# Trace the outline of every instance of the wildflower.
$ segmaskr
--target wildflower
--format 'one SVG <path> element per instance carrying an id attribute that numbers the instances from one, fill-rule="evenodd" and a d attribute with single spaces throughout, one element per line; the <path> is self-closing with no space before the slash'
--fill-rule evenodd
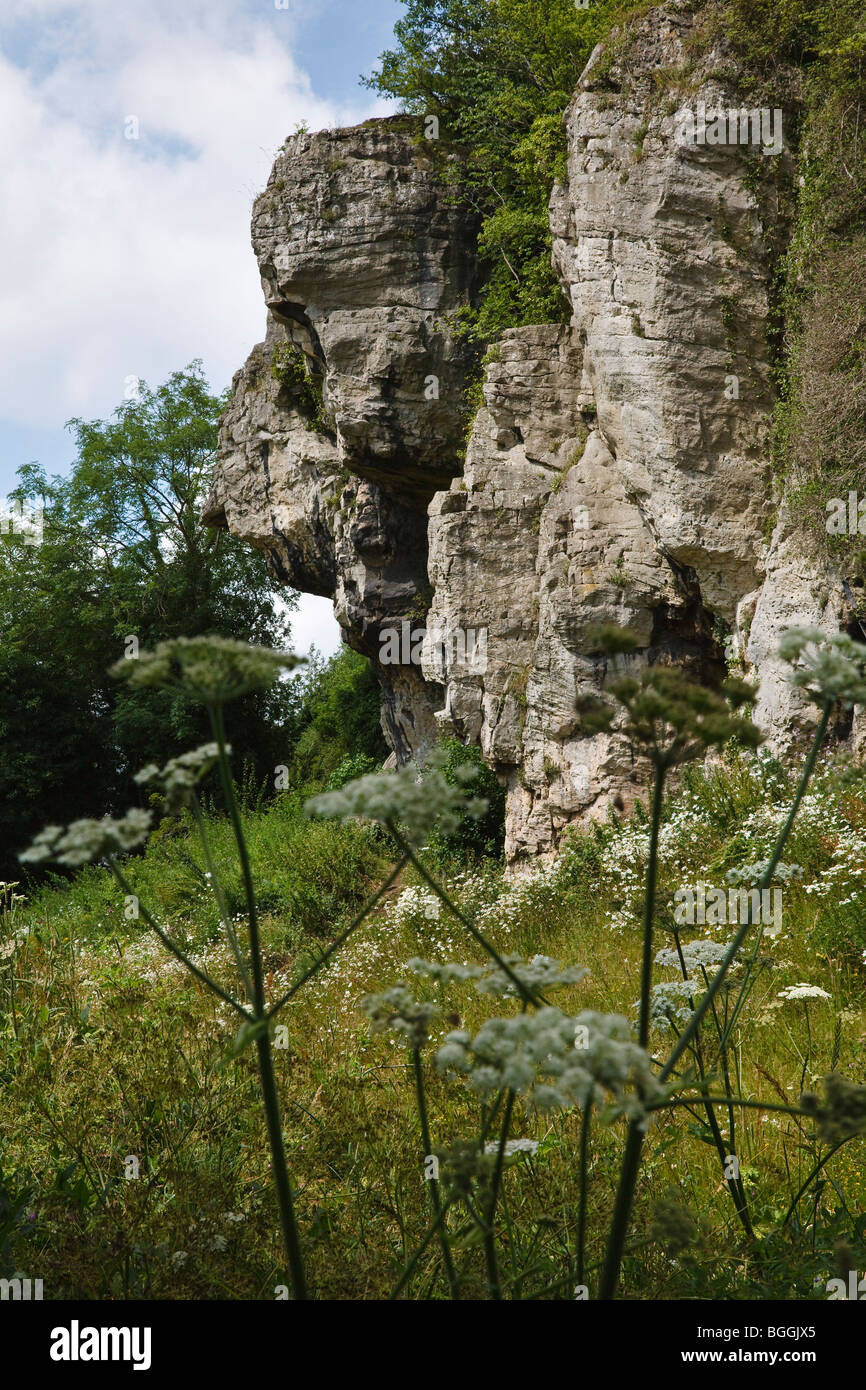
<path id="1" fill-rule="evenodd" d="M 464 1075 L 470 1088 L 484 1098 L 508 1088 L 523 1096 L 528 1107 L 545 1110 L 605 1104 L 609 1093 L 608 1115 L 628 1114 L 640 1119 L 644 1113 L 643 1100 L 659 1091 L 648 1054 L 633 1041 L 631 1026 L 624 1017 L 585 1011 L 573 1018 L 551 1005 L 532 1013 L 486 1020 L 474 1038 L 463 1031 L 450 1033 L 436 1053 L 436 1068 Z"/>
<path id="2" fill-rule="evenodd" d="M 52 860 L 72 867 L 76 867 L 106 855 L 125 852 L 144 843 L 149 834 L 152 817 L 150 812 L 133 808 L 119 821 L 107 816 L 100 820 L 84 819 L 73 822 L 68 827 L 48 826 L 39 833 L 30 847 L 18 856 L 23 862 L 42 863 Z"/>
<path id="3" fill-rule="evenodd" d="M 683 961 L 688 972 L 698 969 L 705 969 L 720 964 L 729 947 L 728 943 L 699 939 L 682 945 L 681 949 Z M 659 966 L 681 969 L 680 955 L 675 948 L 664 948 L 656 954 L 655 961 Z"/>
<path id="4" fill-rule="evenodd" d="M 282 670 L 293 669 L 302 660 L 293 654 L 219 637 L 175 638 L 159 644 L 153 651 L 143 651 L 134 659 L 123 658 L 111 668 L 111 674 L 126 679 L 133 688 L 152 687 L 184 691 L 191 698 L 204 705 L 217 705 L 258 689 L 267 688 L 276 682 Z"/>
<path id="5" fill-rule="evenodd" d="M 814 1092 L 804 1092 L 800 1098 L 800 1105 L 810 1113 L 815 1120 L 819 1137 L 828 1144 L 836 1144 L 846 1139 L 866 1132 L 866 1086 L 858 1085 L 835 1072 L 823 1077 L 824 1104 Z"/>
<path id="6" fill-rule="evenodd" d="M 512 1158 L 516 1158 L 523 1154 L 535 1157 L 539 1148 L 539 1142 L 526 1138 L 507 1140 L 504 1146 L 504 1157 L 506 1162 Z M 493 1140 L 485 1144 L 484 1150 L 485 1154 L 498 1154 L 500 1144 L 498 1140 Z"/>
<path id="7" fill-rule="evenodd" d="M 679 668 L 652 666 L 643 670 L 639 677 L 623 676 L 612 682 L 609 689 L 627 714 L 622 731 L 651 752 L 655 762 L 666 768 L 691 760 L 712 748 L 721 748 L 734 736 L 746 746 L 757 747 L 763 736 L 751 721 L 737 716 L 735 711 L 755 698 L 755 688 L 739 680 L 725 681 L 719 693 L 694 683 Z M 611 706 L 593 696 L 579 698 L 578 707 L 587 733 L 601 732 L 611 728 L 615 713 Z M 598 650 L 614 654 L 624 650 L 618 629 L 596 628 L 593 640 Z"/>
<path id="8" fill-rule="evenodd" d="M 441 756 L 432 754 L 422 770 L 412 763 L 392 773 L 369 774 L 346 784 L 339 790 L 318 795 L 306 803 L 307 812 L 312 815 L 335 819 L 359 818 L 400 825 L 414 843 L 423 843 L 435 825 L 442 834 L 454 833 L 466 815 L 478 818 L 487 811 L 487 801 L 469 797 L 463 786 L 448 784 L 441 768 Z M 457 767 L 453 773 L 460 783 L 466 783 L 478 775 L 475 766 Z"/>
<path id="9" fill-rule="evenodd" d="M 726 879 L 729 884 L 737 884 L 741 883 L 756 884 L 762 880 L 769 866 L 770 860 L 764 860 L 751 864 L 729 870 L 726 874 Z M 794 882 L 802 878 L 803 871 L 802 866 L 795 864 L 787 864 L 779 862 L 773 872 L 773 879 L 786 883 Z"/>
<path id="10" fill-rule="evenodd" d="M 168 814 L 175 815 L 186 805 L 190 804 L 195 787 L 219 758 L 219 748 L 216 743 L 210 742 L 168 761 L 161 771 L 155 764 L 150 764 L 136 774 L 133 780 L 140 785 L 156 783 L 162 787 Z M 231 748 L 227 747 L 226 751 L 230 754 Z"/>
<path id="11" fill-rule="evenodd" d="M 829 634 L 816 627 L 803 626 L 789 629 L 782 634 L 778 650 L 781 657 L 792 664 L 800 662 L 792 677 L 792 682 L 805 691 L 812 701 L 821 706 L 838 702 L 849 708 L 856 704 L 866 703 L 866 648 L 845 633 Z"/>
<path id="12" fill-rule="evenodd" d="M 544 994 L 557 989 L 566 988 L 580 982 L 590 973 L 588 968 L 579 966 L 563 967 L 555 959 L 537 954 L 527 962 L 516 956 L 507 956 L 503 958 L 520 981 L 531 992 Z M 482 994 L 513 996 L 518 993 L 516 986 L 500 967 L 493 965 L 475 983 L 476 990 Z"/>
<path id="13" fill-rule="evenodd" d="M 434 1154 L 439 1161 L 441 1175 L 450 1198 L 458 1196 L 468 1197 L 472 1194 L 473 1183 L 478 1181 L 485 1185 L 491 1180 L 496 1166 L 496 1159 L 494 1154 L 486 1150 L 482 1152 L 475 1143 L 468 1141 L 459 1141 L 449 1149 L 435 1149 Z"/>
<path id="14" fill-rule="evenodd" d="M 406 965 L 414 973 L 428 976 L 443 984 L 456 980 L 473 979 L 477 993 L 514 997 L 519 992 L 513 980 L 495 963 L 484 965 L 463 965 L 455 963 L 438 964 L 413 957 Z M 568 987 L 580 982 L 590 973 L 587 968 L 578 966 L 564 967 L 555 959 L 537 954 L 528 961 L 517 955 L 509 955 L 502 958 L 527 990 L 535 994 Z"/>
<path id="15" fill-rule="evenodd" d="M 806 983 L 800 983 L 795 985 L 787 986 L 779 992 L 778 997 L 785 1001 L 817 999 L 829 1000 L 833 997 L 820 987 Z"/>
<path id="16" fill-rule="evenodd" d="M 447 984 L 454 980 L 478 979 L 487 972 L 487 967 L 483 965 L 473 965 L 454 963 L 443 963 L 429 962 L 417 957 L 413 957 L 406 964 L 406 968 L 414 973 L 430 977 L 442 984 Z"/>
<path id="17" fill-rule="evenodd" d="M 422 1048 L 429 1039 L 429 1023 L 438 1011 L 434 1004 L 415 1001 L 406 983 L 400 983 L 378 994 L 370 994 L 361 1000 L 360 1009 L 371 1019 L 371 1033 L 392 1031 L 404 1036 L 409 1045 L 414 1049 Z"/>
<path id="18" fill-rule="evenodd" d="M 681 980 L 666 982 L 660 982 L 653 986 L 650 998 L 650 1016 L 652 1021 L 659 1022 L 666 1021 L 680 1023 L 687 1022 L 693 1011 L 690 1003 L 683 1003 L 684 999 L 691 1001 L 703 986 L 695 979 Z M 639 1009 L 639 1000 L 632 1006 Z"/>

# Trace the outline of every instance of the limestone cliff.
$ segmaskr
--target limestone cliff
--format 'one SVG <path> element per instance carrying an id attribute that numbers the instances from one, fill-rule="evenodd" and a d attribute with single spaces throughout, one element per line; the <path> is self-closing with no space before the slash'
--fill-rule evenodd
<path id="1" fill-rule="evenodd" d="M 658 101 L 660 71 L 668 93 L 687 80 L 690 104 L 737 106 L 736 77 L 726 53 L 686 54 L 692 15 L 676 3 L 638 19 L 618 57 L 596 49 L 566 114 L 569 172 L 550 200 L 555 266 L 571 306 L 570 322 L 512 329 L 487 353 L 481 406 L 467 431 L 466 390 L 472 367 L 458 328 L 476 286 L 475 225 L 453 196 L 415 122 L 398 118 L 287 140 L 253 215 L 253 236 L 268 312 L 267 336 L 235 377 L 207 519 L 262 547 L 279 579 L 304 591 L 331 596 L 346 639 L 373 660 L 383 691 L 383 727 L 399 761 L 420 750 L 442 728 L 478 745 L 508 787 L 507 848 L 510 859 L 549 851 L 567 824 L 634 792 L 643 777 L 617 735 L 583 737 L 575 699 L 598 688 L 606 670 L 586 635 L 601 620 L 627 625 L 640 641 L 635 663 L 674 660 L 712 683 L 732 659 L 762 682 L 757 717 L 779 743 L 808 715 L 783 677 L 773 655 L 779 628 L 800 620 L 837 628 L 847 621 L 839 579 L 802 555 L 769 468 L 772 257 L 786 237 L 784 190 L 795 176 L 792 157 L 728 144 L 685 145 L 677 136 L 677 100 Z"/>

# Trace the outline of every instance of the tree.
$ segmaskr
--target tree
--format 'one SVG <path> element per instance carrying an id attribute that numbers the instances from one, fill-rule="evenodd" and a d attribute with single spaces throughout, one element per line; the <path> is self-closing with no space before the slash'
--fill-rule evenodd
<path id="1" fill-rule="evenodd" d="M 564 172 L 565 142 L 561 118 L 594 45 L 609 26 L 614 0 L 599 0 L 582 10 L 571 0 L 404 0 L 406 14 L 395 24 L 396 47 L 380 55 L 380 67 L 365 82 L 380 93 L 401 100 L 407 112 L 438 116 L 443 147 L 460 147 L 461 160 L 442 169 L 456 179 L 458 193 L 482 215 L 479 249 L 487 270 L 479 314 L 471 329 L 478 339 L 488 339 L 503 327 L 562 319 L 567 307 L 552 269 L 547 204 L 554 178 Z"/>
<path id="2" fill-rule="evenodd" d="M 170 637 L 214 634 L 285 647 L 290 627 L 278 610 L 263 556 L 225 533 L 206 530 L 198 520 L 215 458 L 218 420 L 226 398 L 212 394 L 197 361 L 153 391 L 142 383 L 136 399 L 125 401 L 108 421 L 71 420 L 77 456 L 69 478 L 48 478 L 36 464 L 22 467 L 14 497 L 39 501 L 45 510 L 42 544 L 28 544 L 28 536 L 7 534 L 0 541 L 0 846 L 0 875 L 15 874 L 14 852 L 46 818 L 59 821 L 111 811 L 137 791 L 130 777 L 146 762 L 161 761 L 211 736 L 202 715 L 178 693 L 133 691 L 107 677 L 107 668 L 121 656 Z M 284 729 L 291 701 L 285 684 L 237 703 L 232 737 L 236 767 L 246 762 L 260 779 L 285 760 Z"/>

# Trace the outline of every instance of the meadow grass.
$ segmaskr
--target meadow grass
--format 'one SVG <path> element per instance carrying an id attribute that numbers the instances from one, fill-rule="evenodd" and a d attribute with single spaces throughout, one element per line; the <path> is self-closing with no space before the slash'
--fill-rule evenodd
<path id="1" fill-rule="evenodd" d="M 106 869 L 85 868 L 69 883 L 54 882 L 5 910 L 0 978 L 0 1069 L 4 1090 L 0 1256 L 4 1269 L 44 1278 L 47 1297 L 272 1298 L 287 1286 L 253 1051 L 230 1056 L 238 1019 L 167 953 L 140 921 L 125 919 L 123 898 Z M 481 952 L 410 867 L 382 903 L 281 1015 L 274 1053 L 288 1162 L 310 1286 L 320 1298 L 386 1299 L 431 1225 L 410 1055 L 392 1035 L 371 1035 L 358 1007 L 362 997 L 404 978 L 409 957 L 478 962 Z M 825 1149 L 804 1117 L 754 1109 L 736 1112 L 736 1147 L 756 1238 L 745 1240 L 699 1110 L 659 1112 L 647 1135 L 622 1273 L 622 1297 L 824 1297 L 843 1240 L 861 1269 L 866 1263 L 862 1137 L 836 1152 L 784 1226 L 787 1209 Z M 866 1047 L 866 902 L 860 903 L 866 848 L 866 799 L 856 777 L 828 763 L 818 772 L 785 858 L 803 864 L 803 879 L 785 886 L 782 932 L 763 943 L 759 979 L 735 1030 L 730 1053 L 740 1096 L 753 1101 L 795 1104 L 801 1090 L 832 1069 L 861 1081 Z M 545 954 L 592 972 L 558 1001 L 569 1013 L 589 1008 L 636 1017 L 642 941 L 640 887 L 648 846 L 647 817 L 637 814 L 575 835 L 555 862 L 510 879 L 495 861 L 448 865 L 446 886 L 486 938 L 503 954 Z M 286 795 L 268 810 L 244 815 L 244 831 L 254 869 L 268 997 L 283 993 L 349 920 L 391 865 L 385 834 L 366 826 L 305 821 L 297 799 Z M 688 768 L 663 811 L 657 900 L 661 920 L 675 889 L 696 882 L 723 883 L 726 870 L 761 858 L 786 811 L 796 770 L 765 758 L 734 754 L 707 769 Z M 579 1112 L 530 1116 L 518 1105 L 511 1134 L 537 1140 L 538 1151 L 506 1165 L 499 1208 L 500 1271 L 507 1297 L 573 1297 Z M 238 981 L 189 817 L 181 817 L 124 866 L 132 888 L 154 905 L 196 962 L 223 982 Z M 590 1280 L 603 1257 L 623 1143 L 622 1121 L 593 1129 L 585 1261 Z M 474 1133 L 477 1105 L 464 1086 L 424 1065 L 432 1148 L 445 1150 Z M 456 1026 L 475 1032 L 492 1008 L 468 983 L 429 989 L 442 1011 L 430 1031 L 434 1044 Z M 452 1211 L 451 1243 L 466 1298 L 487 1296 L 483 1243 L 474 1224 Z M 212 812 L 205 817 L 217 870 L 240 917 L 242 894 L 228 822 Z M 436 1242 L 419 1259 L 400 1297 L 448 1297 Z M 659 1198 L 687 1207 L 694 1224 L 685 1249 L 672 1233 Z M 831 998 L 782 1000 L 782 989 L 805 981 Z M 654 1056 L 666 1055 L 674 1036 L 666 1025 L 649 1039 Z M 694 927 L 682 939 L 713 936 L 712 928 Z"/>

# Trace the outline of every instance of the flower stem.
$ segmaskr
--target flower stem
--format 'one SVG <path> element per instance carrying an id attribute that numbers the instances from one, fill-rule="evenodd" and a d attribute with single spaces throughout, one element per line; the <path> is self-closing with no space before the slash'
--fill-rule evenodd
<path id="1" fill-rule="evenodd" d="M 658 861 L 658 846 L 666 769 L 662 762 L 657 762 L 654 782 L 651 827 L 644 910 L 643 950 L 638 1041 L 641 1047 L 646 1047 L 649 1039 L 652 972 L 653 961 L 652 948 Z"/>
<path id="2" fill-rule="evenodd" d="M 700 1004 L 687 1025 L 658 1079 L 663 1083 L 669 1077 L 698 1030 L 705 1014 L 712 1004 L 753 922 L 750 902 L 746 918 L 733 940 L 730 947 Z M 789 835 L 813 771 L 818 754 L 827 730 L 832 706 L 826 704 L 787 819 L 778 837 L 770 860 L 758 886 L 760 892 L 769 886 Z"/>
<path id="3" fill-rule="evenodd" d="M 491 1299 L 502 1300 L 502 1291 L 495 1245 L 495 1216 L 501 1189 L 506 1144 L 508 1137 L 515 1098 L 515 1091 L 508 1089 L 502 1126 L 496 1157 L 496 1163 L 491 1186 L 491 1193 L 484 1225 L 484 1246 Z"/>
<path id="4" fill-rule="evenodd" d="M 259 1070 L 272 1158 L 273 1173 L 278 1202 L 283 1240 L 291 1276 L 295 1301 L 309 1298 L 285 1155 L 279 1105 L 274 1073 L 270 1036 L 266 1031 L 257 1041 Z"/>
<path id="5" fill-rule="evenodd" d="M 580 1187 L 576 1241 L 577 1247 L 577 1284 L 584 1284 L 587 1203 L 588 1195 L 588 1171 L 589 1145 L 592 1105 L 588 1102 L 583 1114 L 580 1139 L 579 1162 Z"/>
<path id="6" fill-rule="evenodd" d="M 459 1284 L 453 1262 L 445 1222 L 440 1220 L 442 1213 L 438 1181 L 434 1176 L 428 1180 L 432 1210 L 438 1229 L 443 1258 L 452 1299 L 459 1300 Z M 412 1054 L 415 1083 L 423 1150 L 422 1157 L 425 1163 L 431 1154 L 431 1141 L 423 1078 L 423 1071 L 420 1048 L 412 1048 Z"/>

